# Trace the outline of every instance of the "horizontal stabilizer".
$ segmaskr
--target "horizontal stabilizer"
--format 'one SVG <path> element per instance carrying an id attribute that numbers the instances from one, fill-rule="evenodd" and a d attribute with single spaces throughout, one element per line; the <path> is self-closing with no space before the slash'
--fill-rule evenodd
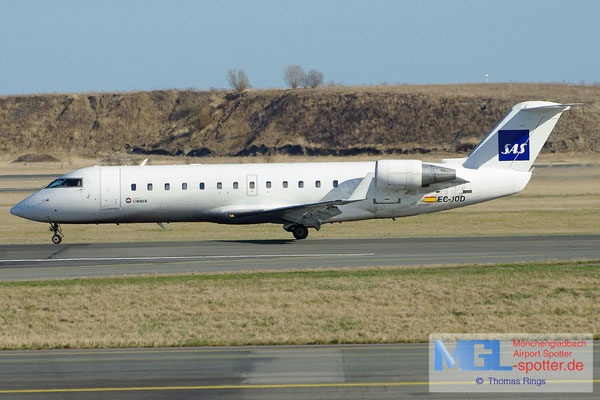
<path id="1" fill-rule="evenodd" d="M 563 104 L 541 105 L 543 106 L 535 105 L 528 105 L 526 106 L 521 110 L 526 111 L 546 110 L 557 109 L 561 109 L 562 111 L 566 111 L 571 107 L 579 106 L 583 106 L 585 104 L 583 103 L 570 103 L 568 104 Z"/>

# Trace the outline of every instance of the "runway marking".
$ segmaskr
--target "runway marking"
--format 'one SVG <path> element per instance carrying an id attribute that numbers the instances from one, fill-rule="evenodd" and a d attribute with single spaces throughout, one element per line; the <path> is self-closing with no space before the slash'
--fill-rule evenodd
<path id="1" fill-rule="evenodd" d="M 179 261 L 168 261 L 163 264 L 144 262 L 146 263 L 126 263 L 118 264 L 64 265 L 56 265 L 45 267 L 30 267 L 25 269 L 28 271 L 46 271 L 54 269 L 68 270 L 77 271 L 83 269 L 95 269 L 100 268 L 125 269 L 160 268 L 164 265 L 194 265 L 197 261 L 201 261 L 204 265 L 212 263 L 218 266 L 219 260 L 211 259 L 213 260 Z M 14 266 L 1 267 L 0 271 L 15 270 L 22 270 L 24 267 Z M 104 277 L 108 274 L 102 274 L 100 275 L 67 275 L 64 277 Z M 208 272 L 252 272 L 255 270 L 230 270 L 225 270 L 205 271 Z M 260 263 L 260 259 L 255 258 L 250 260 L 239 259 L 247 264 Z M 288 264 L 301 258 L 296 256 L 295 260 L 286 260 Z M 285 257 L 279 256 L 279 260 L 285 260 Z M 280 271 L 280 268 L 273 269 L 273 271 Z M 205 272 L 203 270 L 190 272 Z M 172 273 L 167 271 L 166 274 Z M 265 269 L 270 271 L 272 269 Z"/>
<path id="2" fill-rule="evenodd" d="M 377 255 L 374 253 L 369 253 L 345 254 L 339 253 L 337 254 L 332 254 L 284 255 L 242 256 L 200 256 L 194 261 L 167 261 L 168 264 L 192 264 L 197 261 L 201 261 L 205 263 L 216 262 L 220 259 L 238 259 L 243 261 L 248 258 L 252 258 L 247 262 L 259 261 L 261 257 L 284 260 L 289 264 L 295 263 L 299 258 L 312 258 L 322 256 L 342 257 L 347 256 L 361 256 L 368 257 Z M 103 264 L 81 265 L 58 265 L 50 267 L 35 268 L 35 267 L 28 268 L 29 271 L 46 271 L 50 268 L 55 268 L 76 270 L 84 268 L 96 269 L 100 267 L 107 268 L 132 268 L 159 267 L 163 266 L 156 263 L 136 263 L 134 264 L 124 263 L 122 264 Z M 448 258 L 440 257 L 408 257 L 403 259 L 396 259 L 400 264 L 395 264 L 392 266 L 413 266 L 418 264 L 410 264 L 416 261 L 424 261 L 445 260 Z M 72 261 L 87 260 L 84 258 L 72 258 L 68 259 L 30 259 L 8 260 L 0 260 L 0 266 L 2 263 L 17 262 L 24 262 L 31 261 L 35 262 L 52 261 Z M 488 255 L 487 258 L 495 258 L 538 257 L 547 256 L 544 254 L 521 254 L 519 255 Z M 478 255 L 464 256 L 455 257 L 456 259 L 473 260 L 480 260 Z M 3 270 L 18 269 L 22 267 L 14 266 L 2 267 Z M 354 265 L 351 267 L 361 267 L 378 266 L 380 265 Z M 144 260 L 144 258 L 123 258 L 123 260 Z M 283 270 L 282 268 L 272 268 L 271 270 L 278 271 Z M 172 259 L 181 259 L 186 258 L 173 256 Z M 105 260 L 120 260 L 117 258 L 107 258 Z M 238 270 L 223 270 L 229 272 L 238 272 Z M 100 258 L 90 259 L 101 261 L 104 259 Z M 385 262 L 380 266 L 389 266 Z M 80 275 L 87 277 L 92 275 Z M 410 263 L 408 264 L 401 264 L 406 262 Z M 292 257 L 295 259 L 286 259 Z"/>
<path id="3" fill-rule="evenodd" d="M 77 392 L 97 392 L 120 391 L 158 391 L 181 390 L 213 390 L 236 389 L 260 389 L 283 388 L 326 388 L 349 387 L 372 387 L 395 386 L 420 386 L 433 384 L 440 385 L 475 384 L 475 381 L 453 382 L 439 382 L 431 383 L 427 381 L 425 382 L 369 382 L 345 383 L 296 384 L 246 385 L 225 385 L 203 386 L 186 386 L 142 387 L 119 387 L 97 388 L 69 388 L 47 389 L 24 389 L 0 390 L 0 394 L 37 393 L 54 393 Z M 565 380 L 560 383 L 595 383 L 600 382 L 600 380 Z"/>
<path id="4" fill-rule="evenodd" d="M 190 354 L 189 357 L 176 356 L 170 357 L 124 357 L 102 358 L 58 358 L 50 360 L 54 363 L 75 363 L 98 362 L 129 361 L 140 361 L 144 362 L 148 361 L 171 360 L 183 361 L 190 360 L 190 361 L 216 359 L 222 360 L 227 359 L 252 359 L 271 358 L 274 356 L 267 354 L 221 355 L 208 355 L 200 357 Z M 345 358 L 382 357 L 416 357 L 427 357 L 426 353 L 378 353 L 376 354 L 344 354 Z M 286 355 L 286 358 L 330 358 L 339 357 L 339 354 L 298 354 L 294 355 Z M 2 359 L 0 364 L 4 364 L 19 363 L 23 364 L 40 362 L 38 359 Z"/>
<path id="5" fill-rule="evenodd" d="M 206 260 L 184 261 L 167 261 L 163 264 L 146 262 L 142 263 L 105 264 L 77 265 L 56 265 L 44 267 L 30 267 L 25 269 L 29 272 L 43 272 L 56 269 L 65 270 L 78 271 L 84 269 L 95 269 L 100 268 L 125 270 L 125 272 L 116 272 L 119 274 L 127 275 L 128 271 L 132 269 L 139 269 L 150 268 L 154 269 L 161 268 L 165 265 L 193 265 L 199 261 L 204 265 L 212 263 L 218 265 L 219 259 L 204 259 Z M 301 262 L 302 255 L 296 255 L 294 259 L 287 259 L 288 256 L 274 255 L 269 259 L 273 260 L 278 259 L 286 262 L 286 266 Z M 83 274 L 73 275 L 41 277 L 40 279 L 81 277 L 104 277 L 111 274 L 107 272 L 96 275 Z M 210 273 L 217 272 L 252 272 L 255 270 L 237 269 L 224 269 L 226 270 L 201 271 L 203 270 L 183 271 L 184 273 L 195 272 L 206 272 Z M 260 258 L 245 259 L 242 258 L 233 260 L 247 263 L 249 265 L 262 262 Z M 1 267 L 0 271 L 17 270 L 21 271 L 24 267 L 14 266 Z M 261 269 L 261 271 L 282 271 L 286 268 L 268 268 L 266 269 Z M 364 253 L 363 256 L 374 256 L 374 253 Z M 165 271 L 166 276 L 174 272 L 171 271 Z M 141 274 L 152 273 L 143 271 Z M 313 255 L 305 258 L 317 257 Z M 10 277 L 6 280 L 13 280 Z M 17 278 L 18 280 L 23 279 L 27 278 Z M 46 259 L 49 260 L 58 260 L 56 259 Z M 181 273 L 176 270 L 175 273 Z"/>
<path id="6" fill-rule="evenodd" d="M 76 271 L 82 269 L 111 268 L 116 269 L 157 268 L 161 268 L 163 264 L 151 263 L 124 263 L 122 264 L 103 264 L 81 265 L 57 265 L 49 267 L 39 267 L 41 268 L 32 267 L 27 270 L 32 271 L 46 271 L 50 268 L 58 268 L 68 270 L 68 269 Z M 203 264 L 218 263 L 219 259 L 204 259 L 206 260 L 185 261 L 168 261 L 164 264 L 173 265 L 194 265 L 197 261 L 201 261 Z M 296 259 L 287 259 L 288 256 L 274 255 L 269 259 L 278 259 L 284 261 L 286 265 L 291 265 L 301 263 L 300 258 L 305 257 L 300 255 L 290 256 Z M 424 257 L 420 258 L 410 258 L 398 260 L 400 262 L 429 261 L 445 260 L 447 258 L 441 257 Z M 387 265 L 384 260 L 382 264 L 362 265 L 349 265 L 348 267 L 356 268 L 386 266 L 414 266 L 419 264 L 401 264 Z M 254 270 L 225 269 L 218 271 L 205 271 L 208 272 L 254 272 Z M 509 258 L 520 257 L 520 255 L 500 255 L 496 256 L 487 256 L 490 258 Z M 239 260 L 249 263 L 259 263 L 261 259 L 255 258 L 248 260 L 240 258 Z M 470 256 L 455 257 L 458 259 L 466 259 L 479 260 L 478 256 L 468 257 Z M 285 268 L 267 268 L 260 271 L 280 271 L 285 270 Z M 530 254 L 525 256 L 534 257 L 545 256 L 542 254 Z M 19 269 L 19 266 L 12 267 L 1 268 L 4 270 L 15 269 Z M 375 256 L 374 253 L 359 254 L 365 256 Z M 339 268 L 334 266 L 324 268 Z M 308 258 L 317 256 L 305 256 Z M 335 255 L 340 257 L 343 255 Z M 165 273 L 170 273 L 170 270 Z M 87 277 L 88 275 L 81 275 Z"/>
<path id="7" fill-rule="evenodd" d="M 426 344 L 419 344 L 415 345 L 408 345 L 392 346 L 380 345 L 368 346 L 332 347 L 325 346 L 313 347 L 313 346 L 293 348 L 288 347 L 278 348 L 250 348 L 244 347 L 240 348 L 218 349 L 147 349 L 133 348 L 125 350 L 108 350 L 92 351 L 88 350 L 76 351 L 51 350 L 10 352 L 10 350 L 0 352 L 0 357 L 21 356 L 49 356 L 72 355 L 99 354 L 129 354 L 133 353 L 142 354 L 171 353 L 204 353 L 227 352 L 273 352 L 318 351 L 341 350 L 345 351 L 354 350 L 378 350 L 401 349 L 409 350 L 416 349 L 426 349 L 430 347 Z"/>
<path id="8" fill-rule="evenodd" d="M 242 259 L 281 258 L 279 259 L 293 258 L 297 259 L 302 258 L 329 257 L 371 257 L 376 256 L 376 253 L 323 253 L 321 254 L 259 255 L 241 255 L 233 256 L 229 255 L 209 256 L 167 256 L 145 257 L 130 257 L 114 258 L 108 257 L 88 258 L 80 257 L 82 258 L 28 259 L 0 260 L 0 264 L 13 262 L 23 263 L 30 262 L 39 263 L 49 261 L 58 261 L 62 262 L 75 261 L 141 261 L 164 260 L 171 264 L 179 264 L 192 263 L 195 261 L 207 261 L 223 259 Z M 151 266 L 156 263 L 149 263 L 141 264 L 137 263 L 135 264 L 115 264 L 59 266 L 55 266 L 55 268 L 85 268 L 108 267 L 128 267 Z M 405 257 L 396 259 L 398 266 L 403 266 L 402 262 L 426 261 L 447 260 L 447 257 L 419 257 L 403 256 Z M 541 257 L 547 256 L 547 254 L 539 254 L 533 253 L 531 254 L 499 255 L 486 255 L 487 258 L 498 258 Z M 478 260 L 482 257 L 479 255 L 470 255 L 466 256 L 458 256 L 452 258 L 454 259 L 469 260 Z M 189 260 L 187 261 L 168 261 L 170 260 Z M 289 260 L 290 263 L 295 260 Z"/>
<path id="9" fill-rule="evenodd" d="M 140 257 L 87 257 L 65 258 L 26 259 L 0 260 L 0 263 L 23 262 L 45 262 L 90 261 L 138 261 L 158 260 L 201 260 L 224 259 L 243 259 L 247 258 L 251 259 L 262 258 L 277 258 L 328 257 L 363 257 L 374 256 L 376 253 L 310 253 L 306 254 L 273 254 L 251 255 L 224 255 L 202 256 L 162 256 Z"/>

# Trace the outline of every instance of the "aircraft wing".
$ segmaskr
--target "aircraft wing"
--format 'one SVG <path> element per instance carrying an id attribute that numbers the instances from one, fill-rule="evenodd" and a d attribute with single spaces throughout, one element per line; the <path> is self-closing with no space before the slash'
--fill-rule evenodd
<path id="1" fill-rule="evenodd" d="M 279 222 L 284 221 L 301 224 L 310 227 L 320 228 L 321 224 L 328 219 L 341 213 L 338 206 L 355 202 L 361 200 L 335 200 L 315 203 L 295 205 L 271 209 L 247 210 L 230 210 L 226 213 L 230 221 L 236 220 L 240 223 L 267 222 Z"/>
<path id="2" fill-rule="evenodd" d="M 236 219 L 241 222 L 260 221 L 286 221 L 292 223 L 302 224 L 307 227 L 313 227 L 319 230 L 322 223 L 335 216 L 341 214 L 341 212 L 338 206 L 365 200 L 373 178 L 373 173 L 368 173 L 357 186 L 350 196 L 346 199 L 322 201 L 322 202 L 285 206 L 271 209 L 251 210 L 229 210 L 227 214 L 230 220 Z"/>

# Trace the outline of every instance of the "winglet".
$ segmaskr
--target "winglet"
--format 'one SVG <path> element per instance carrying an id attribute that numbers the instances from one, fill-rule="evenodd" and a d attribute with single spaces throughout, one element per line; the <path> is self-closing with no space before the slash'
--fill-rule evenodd
<path id="1" fill-rule="evenodd" d="M 366 199 L 369 188 L 373 179 L 374 173 L 370 171 L 363 179 L 356 188 L 348 199 L 348 201 L 358 201 Z"/>

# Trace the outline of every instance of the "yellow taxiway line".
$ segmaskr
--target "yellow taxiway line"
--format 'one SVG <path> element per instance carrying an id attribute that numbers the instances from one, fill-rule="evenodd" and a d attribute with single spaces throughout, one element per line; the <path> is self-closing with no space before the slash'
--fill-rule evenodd
<path id="1" fill-rule="evenodd" d="M 418 386 L 429 385 L 431 382 L 359 382 L 357 383 L 329 383 L 307 384 L 276 384 L 254 385 L 226 385 L 204 386 L 190 386 L 124 387 L 90 388 L 67 388 L 45 389 L 24 389 L 0 390 L 0 394 L 39 393 L 56 393 L 79 392 L 98 392 L 121 391 L 157 391 L 180 390 L 215 390 L 238 389 L 262 389 L 285 388 L 333 388 L 356 387 L 372 387 L 395 386 Z M 562 383 L 598 383 L 600 380 L 578 380 L 568 381 L 556 381 Z M 430 384 L 441 385 L 473 384 L 476 382 L 436 382 Z"/>

